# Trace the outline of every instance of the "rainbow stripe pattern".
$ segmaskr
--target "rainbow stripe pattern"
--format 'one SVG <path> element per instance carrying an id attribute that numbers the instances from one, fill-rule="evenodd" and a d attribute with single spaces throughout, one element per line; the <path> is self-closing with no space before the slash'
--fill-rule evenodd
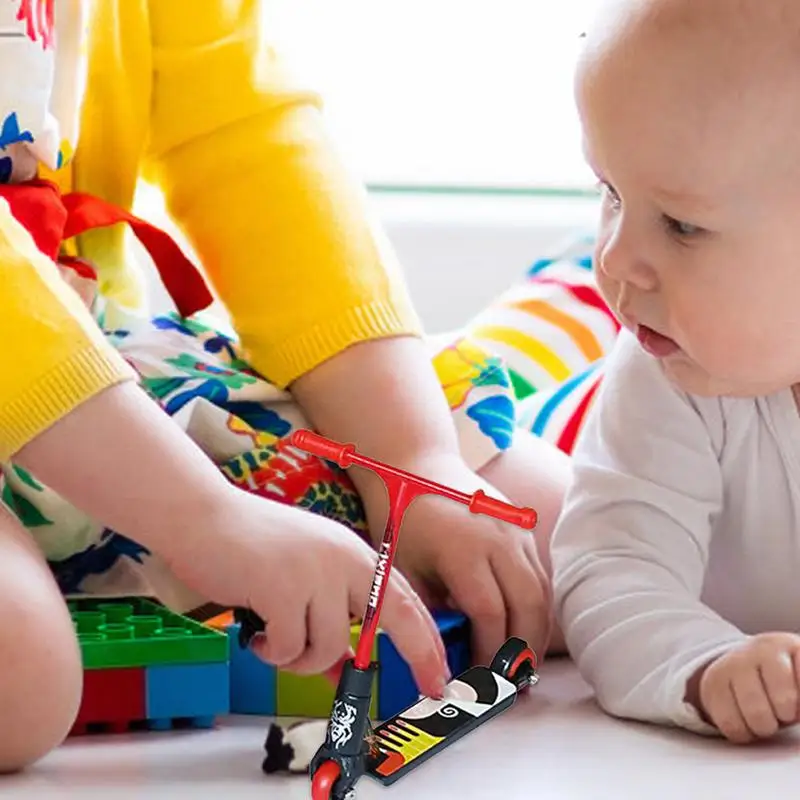
<path id="1" fill-rule="evenodd" d="M 580 236 L 552 257 L 540 259 L 531 266 L 525 280 L 502 295 L 468 326 L 467 336 L 469 340 L 501 357 L 507 365 L 518 402 L 518 424 L 570 453 L 601 381 L 603 360 L 615 342 L 620 326 L 597 290 L 592 264 L 593 236 Z"/>

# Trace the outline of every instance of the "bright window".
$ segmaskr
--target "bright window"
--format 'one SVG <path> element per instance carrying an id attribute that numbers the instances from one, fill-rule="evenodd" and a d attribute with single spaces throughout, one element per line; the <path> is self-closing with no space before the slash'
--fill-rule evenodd
<path id="1" fill-rule="evenodd" d="M 572 85 L 574 65 L 582 42 L 580 36 L 599 0 L 310 0 L 291 0 L 270 7 L 272 30 L 280 30 L 292 57 L 324 95 L 331 127 L 348 160 L 367 182 L 374 185 L 481 186 L 515 188 L 584 188 L 593 182 L 582 156 Z"/>

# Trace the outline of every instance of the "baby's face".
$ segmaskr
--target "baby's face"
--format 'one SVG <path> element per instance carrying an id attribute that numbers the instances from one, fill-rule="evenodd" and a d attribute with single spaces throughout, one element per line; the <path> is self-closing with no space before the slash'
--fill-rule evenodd
<path id="1" fill-rule="evenodd" d="M 603 196 L 595 263 L 600 290 L 622 324 L 638 334 L 644 347 L 660 359 L 668 376 L 683 389 L 700 395 L 752 395 L 768 393 L 800 382 L 800 137 L 800 49 L 786 30 L 800 30 L 800 10 L 792 11 L 791 0 L 770 0 L 794 17 L 792 26 L 778 14 L 762 20 L 763 0 L 736 2 L 739 23 L 732 23 L 731 0 L 614 0 L 586 39 L 586 51 L 577 73 L 576 96 L 583 127 L 586 156 L 600 183 Z"/>

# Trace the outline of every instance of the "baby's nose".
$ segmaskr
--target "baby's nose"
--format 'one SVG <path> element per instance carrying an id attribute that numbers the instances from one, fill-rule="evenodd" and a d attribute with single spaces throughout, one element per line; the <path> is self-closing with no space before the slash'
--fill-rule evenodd
<path id="1" fill-rule="evenodd" d="M 657 275 L 655 270 L 641 254 L 634 241 L 619 228 L 601 245 L 595 261 L 599 270 L 610 279 L 620 284 L 629 284 L 633 287 L 642 291 L 654 291 L 657 287 Z"/>

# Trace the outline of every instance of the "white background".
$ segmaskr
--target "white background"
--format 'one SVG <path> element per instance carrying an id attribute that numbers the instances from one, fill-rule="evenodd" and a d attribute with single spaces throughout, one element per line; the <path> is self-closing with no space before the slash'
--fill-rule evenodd
<path id="1" fill-rule="evenodd" d="M 580 37 L 600 0 L 366 0 L 282 0 L 269 6 L 265 29 L 324 96 L 331 125 L 349 161 L 369 183 L 530 185 L 585 186 L 592 180 L 583 162 L 572 88 L 573 69 L 582 41 Z"/>

